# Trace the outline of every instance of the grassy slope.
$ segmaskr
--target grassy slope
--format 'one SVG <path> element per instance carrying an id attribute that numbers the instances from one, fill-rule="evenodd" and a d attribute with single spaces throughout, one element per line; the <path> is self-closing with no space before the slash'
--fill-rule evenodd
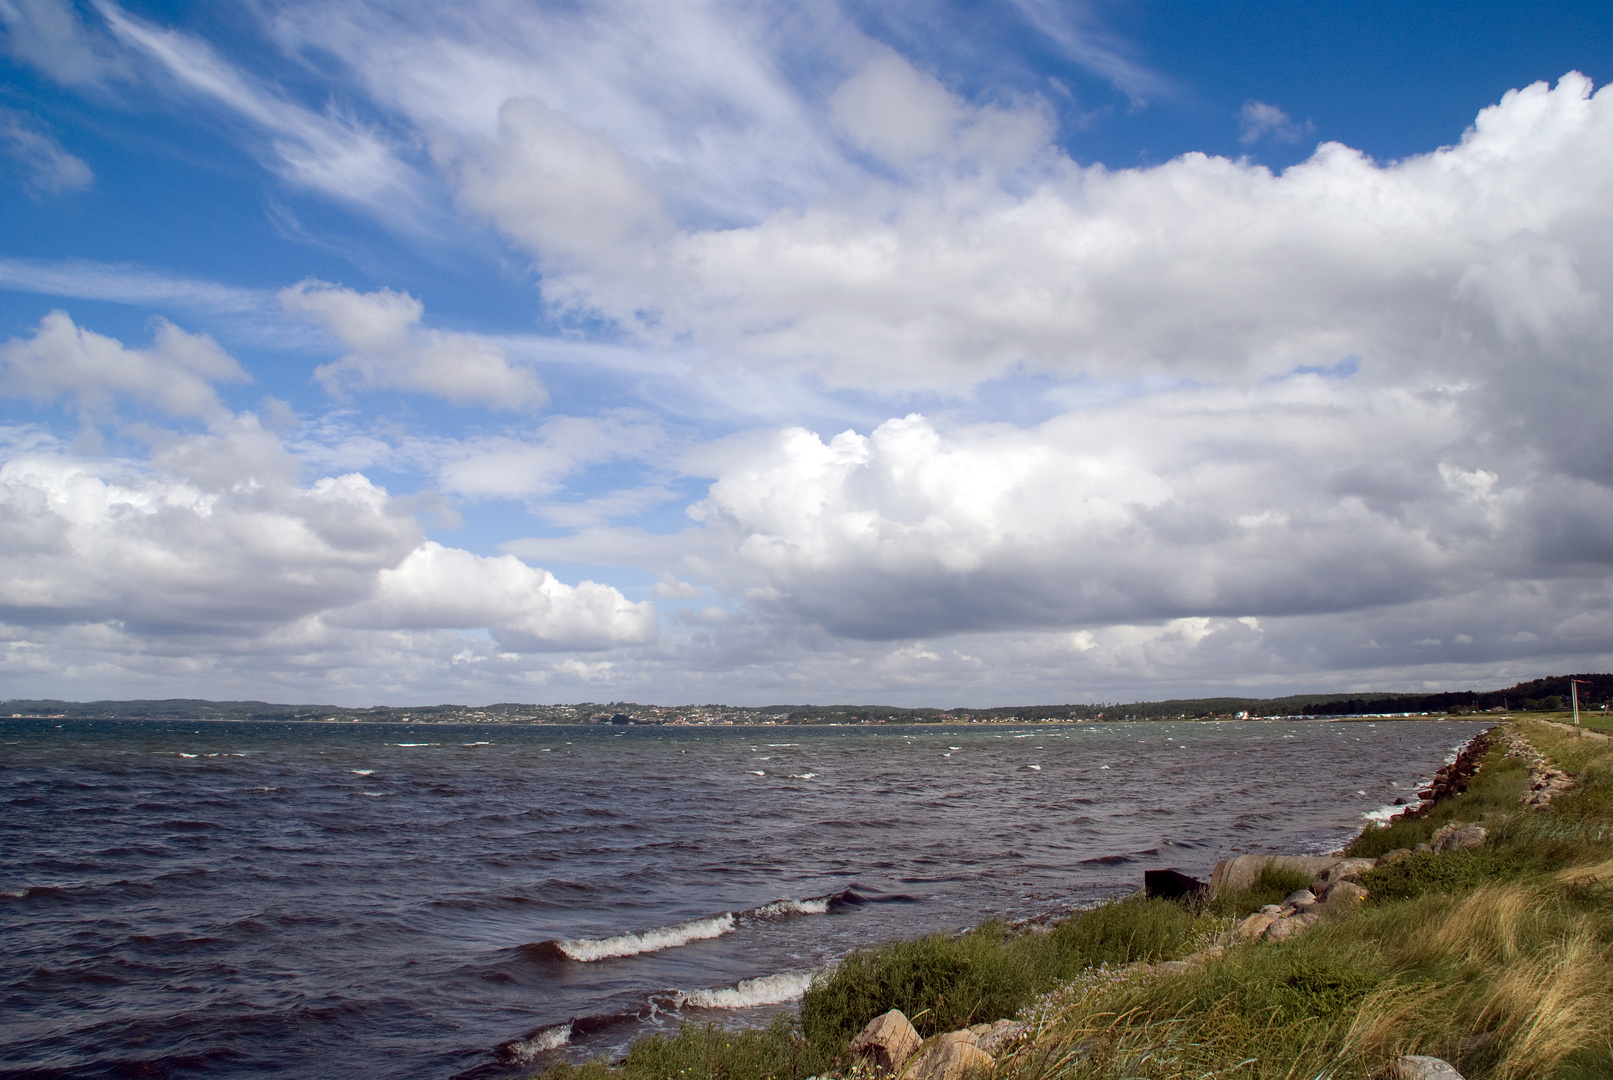
<path id="1" fill-rule="evenodd" d="M 1519 806 L 1528 779 L 1524 764 L 1492 750 L 1466 792 L 1436 806 L 1426 818 L 1366 832 L 1350 853 L 1370 855 L 1424 841 L 1446 821 L 1480 821 L 1492 831 L 1482 851 L 1419 855 L 1366 875 L 1372 898 L 1360 913 L 1325 923 L 1283 945 L 1251 943 L 1187 974 L 1150 974 L 1127 963 L 1185 956 L 1225 933 L 1235 919 L 1301 883 L 1269 875 L 1251 893 L 1222 898 L 1208 911 L 1138 898 L 1117 901 L 1042 933 L 1015 934 L 993 925 L 956 938 L 939 935 L 858 952 L 807 994 L 799 1023 L 783 1019 L 764 1031 L 731 1033 L 690 1025 L 675 1037 L 642 1040 L 612 1075 L 616 1080 L 796 1080 L 829 1070 L 848 1075 L 838 1057 L 852 1034 L 874 1015 L 899 1006 L 926 1035 L 1015 1013 L 1035 1021 L 1040 1036 L 1020 1054 L 1000 1062 L 996 1075 L 1016 1080 L 1184 1077 L 1312 1078 L 1372 1076 L 1401 1053 L 1430 1053 L 1454 1062 L 1470 1080 L 1603 1077 L 1613 1073 L 1613 747 L 1524 721 L 1518 730 L 1583 784 L 1542 811 Z M 604 1064 L 552 1069 L 551 1080 L 604 1077 Z"/>

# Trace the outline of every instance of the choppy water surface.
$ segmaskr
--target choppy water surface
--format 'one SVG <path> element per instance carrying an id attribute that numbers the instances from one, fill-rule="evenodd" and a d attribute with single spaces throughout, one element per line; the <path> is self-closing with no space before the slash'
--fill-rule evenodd
<path id="1" fill-rule="evenodd" d="M 0 987 L 0 1077 L 223 1076 L 419 1077 L 512 1076 L 553 1054 L 596 1055 L 679 1018 L 752 1018 L 797 997 L 809 974 L 859 943 L 1054 911 L 1139 886 L 1144 868 L 1169 866 L 1202 876 L 1221 858 L 1244 851 L 1328 851 L 1359 829 L 1362 814 L 1406 795 L 1484 725 L 1452 722 L 1132 724 L 1005 728 L 621 728 L 20 721 L 0 720 Z"/>

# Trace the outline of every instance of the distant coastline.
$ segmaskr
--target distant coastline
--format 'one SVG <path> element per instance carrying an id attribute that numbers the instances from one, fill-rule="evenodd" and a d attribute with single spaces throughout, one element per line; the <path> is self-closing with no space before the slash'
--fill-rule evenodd
<path id="1" fill-rule="evenodd" d="M 1577 682 L 1580 710 L 1604 715 L 1613 704 L 1613 673 L 1549 676 L 1490 691 L 1292 695 L 1270 699 L 1217 697 L 1125 703 L 1102 703 L 941 709 L 864 705 L 774 705 L 750 707 L 715 704 L 667 706 L 627 702 L 558 704 L 498 703 L 479 707 L 462 705 L 345 707 L 332 705 L 178 699 L 75 702 L 52 699 L 15 699 L 0 701 L 0 719 L 147 720 L 313 723 L 538 724 L 689 726 L 1063 724 L 1157 721 L 1237 721 L 1267 719 L 1370 719 L 1462 717 L 1519 712 L 1553 713 L 1567 708 L 1571 683 Z"/>

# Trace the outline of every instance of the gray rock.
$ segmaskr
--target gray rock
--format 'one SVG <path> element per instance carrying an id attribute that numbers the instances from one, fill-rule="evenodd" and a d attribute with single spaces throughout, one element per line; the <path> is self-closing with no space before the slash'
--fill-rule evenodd
<path id="1" fill-rule="evenodd" d="M 928 1041 L 913 1057 L 902 1074 L 903 1080 L 958 1080 L 971 1070 L 990 1067 L 995 1064 L 993 1057 L 979 1049 L 973 1031 L 961 1030 L 937 1036 Z"/>
<path id="2" fill-rule="evenodd" d="M 1463 1080 L 1461 1074 L 1447 1062 L 1436 1057 L 1417 1055 L 1401 1057 L 1396 1064 L 1395 1075 L 1399 1080 Z"/>
<path id="3" fill-rule="evenodd" d="M 1288 895 L 1282 903 L 1284 907 L 1296 907 L 1303 904 L 1310 904 L 1315 902 L 1317 898 L 1309 889 L 1305 888 L 1296 891 Z"/>
<path id="4" fill-rule="evenodd" d="M 1313 912 L 1306 912 L 1276 921 L 1266 929 L 1262 936 L 1264 940 L 1280 943 L 1314 925 L 1320 921 L 1320 916 Z"/>
<path id="5" fill-rule="evenodd" d="M 1242 939 L 1253 939 L 1262 936 L 1265 932 L 1276 920 L 1276 910 L 1269 912 L 1264 909 L 1251 915 L 1238 924 L 1237 932 Z"/>
<path id="6" fill-rule="evenodd" d="M 1027 1025 L 1006 1019 L 1002 1019 L 990 1024 L 974 1025 L 970 1029 L 976 1036 L 976 1046 L 984 1053 L 995 1056 L 1003 1047 L 1022 1036 L 1027 1029 Z"/>
<path id="7" fill-rule="evenodd" d="M 921 1038 L 901 1010 L 893 1009 L 870 1021 L 850 1043 L 849 1050 L 852 1056 L 864 1060 L 877 1069 L 891 1074 L 899 1071 L 921 1044 Z"/>
<path id="8" fill-rule="evenodd" d="M 1398 848 L 1387 852 L 1375 862 L 1375 866 L 1391 865 L 1408 857 L 1413 853 L 1411 849 L 1403 848 Z"/>
<path id="9" fill-rule="evenodd" d="M 1462 850 L 1482 847 L 1487 836 L 1487 830 L 1478 825 L 1459 822 L 1451 822 L 1437 830 L 1430 839 L 1431 849 L 1437 852 Z"/>
<path id="10" fill-rule="evenodd" d="M 1260 913 L 1276 916 L 1281 912 L 1281 905 L 1273 904 L 1268 904 L 1260 908 Z"/>
<path id="11" fill-rule="evenodd" d="M 1413 853 L 1425 853 L 1430 852 L 1434 849 L 1426 842 L 1417 844 L 1413 849 Z"/>
<path id="12" fill-rule="evenodd" d="M 1369 895 L 1368 890 L 1356 883 L 1347 881 L 1340 881 L 1330 889 L 1324 907 L 1327 913 L 1334 914 L 1355 910 Z"/>

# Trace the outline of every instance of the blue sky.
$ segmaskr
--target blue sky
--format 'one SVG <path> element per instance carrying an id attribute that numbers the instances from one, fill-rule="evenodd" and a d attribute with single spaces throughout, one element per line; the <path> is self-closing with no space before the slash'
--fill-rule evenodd
<path id="1" fill-rule="evenodd" d="M 1613 649 L 1613 453 L 1605 436 L 1613 259 L 1613 17 L 1603 4 L 701 4 L 469 2 L 449 12 L 364 2 L 159 4 L 0 0 L 0 561 L 0 692 L 10 696 L 205 696 L 350 703 L 507 700 L 852 701 L 953 705 L 1307 690 L 1461 688 L 1608 665 Z"/>

